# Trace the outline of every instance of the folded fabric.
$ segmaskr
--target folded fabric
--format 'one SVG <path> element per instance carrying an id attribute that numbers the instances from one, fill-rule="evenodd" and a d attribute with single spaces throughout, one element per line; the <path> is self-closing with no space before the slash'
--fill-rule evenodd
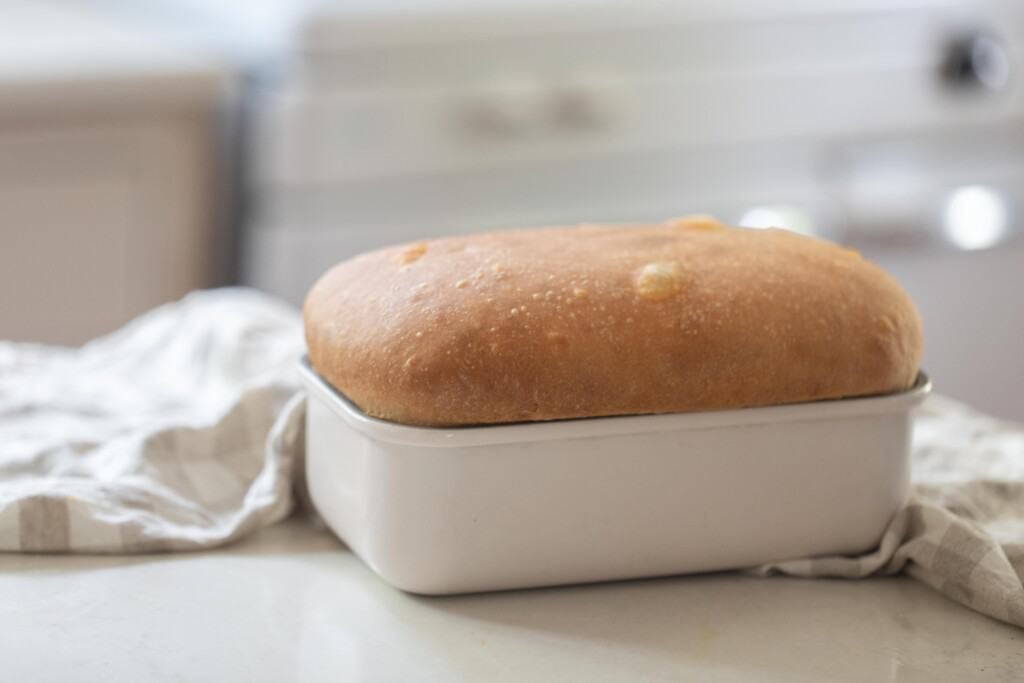
<path id="1" fill-rule="evenodd" d="M 75 350 L 0 342 L 0 551 L 125 553 L 202 548 L 222 544 L 285 517 L 292 506 L 291 472 L 301 451 L 300 421 L 281 419 L 290 398 L 299 401 L 295 363 L 303 348 L 299 315 L 294 309 L 252 290 L 228 289 L 196 293 L 150 312 L 118 331 Z"/>
<path id="2" fill-rule="evenodd" d="M 891 574 L 903 571 L 966 606 L 1024 628 L 1024 427 L 992 418 L 946 398 L 932 396 L 915 416 L 912 463 L 913 497 L 893 519 L 876 551 L 859 557 L 820 557 L 776 563 L 756 570 L 764 574 L 778 572 L 796 576 L 861 578 L 877 574 Z"/>
<path id="3" fill-rule="evenodd" d="M 0 342 L 0 551 L 128 553 L 216 547 L 284 517 L 291 510 L 302 465 L 304 405 L 294 367 L 303 350 L 299 312 L 264 295 L 243 288 L 194 293 L 179 302 L 156 309 L 113 334 L 74 350 Z M 857 578 L 902 571 L 976 610 L 1024 628 L 1024 428 L 979 414 L 950 400 L 931 398 L 916 417 L 913 458 L 914 495 L 895 517 L 876 550 L 859 557 L 821 557 L 780 562 L 753 570 L 760 573 Z"/>

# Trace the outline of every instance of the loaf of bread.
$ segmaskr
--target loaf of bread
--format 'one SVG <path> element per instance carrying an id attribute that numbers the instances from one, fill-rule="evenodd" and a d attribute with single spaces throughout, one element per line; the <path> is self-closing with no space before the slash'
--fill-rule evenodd
<path id="1" fill-rule="evenodd" d="M 412 425 L 439 426 L 474 425 L 584 417 L 713 410 L 790 403 L 901 391 L 914 383 L 922 348 L 921 322 L 913 304 L 895 280 L 851 250 L 785 231 L 727 228 L 709 218 L 695 217 L 654 225 L 560 227 L 452 237 L 392 247 L 357 256 L 334 267 L 311 289 L 303 308 L 310 363 L 323 378 L 370 416 Z"/>

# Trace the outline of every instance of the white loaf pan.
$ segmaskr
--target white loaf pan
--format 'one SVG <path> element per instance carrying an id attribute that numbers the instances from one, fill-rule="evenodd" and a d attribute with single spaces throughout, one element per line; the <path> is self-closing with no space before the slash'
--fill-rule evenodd
<path id="1" fill-rule="evenodd" d="M 768 562 L 816 555 L 858 553 L 873 547 L 909 492 L 910 410 L 924 399 L 931 385 L 923 373 L 911 390 L 893 395 L 715 412 L 600 418 L 462 428 L 419 428 L 369 418 L 302 363 L 302 373 L 309 397 L 307 413 L 307 478 L 312 500 L 327 524 L 388 583 L 412 593 L 441 594 L 612 580 L 748 567 Z"/>

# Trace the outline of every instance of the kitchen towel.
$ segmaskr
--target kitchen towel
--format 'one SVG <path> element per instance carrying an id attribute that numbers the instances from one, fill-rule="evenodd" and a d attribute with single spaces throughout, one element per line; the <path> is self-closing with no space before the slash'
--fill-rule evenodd
<path id="1" fill-rule="evenodd" d="M 818 557 L 777 563 L 757 569 L 761 574 L 782 573 L 796 576 L 857 578 L 903 571 L 964 605 L 998 619 L 1024 627 L 1024 427 L 978 413 L 960 403 L 933 394 L 915 414 L 912 459 L 913 496 L 890 523 L 876 551 L 857 557 Z"/>
<path id="2" fill-rule="evenodd" d="M 292 508 L 302 464 L 304 407 L 294 366 L 303 349 L 298 311 L 252 290 L 230 289 L 196 293 L 146 314 L 123 329 L 76 350 L 0 342 L 0 551 L 126 553 L 197 549 L 221 545 L 286 516 Z M 918 412 L 915 423 L 913 459 L 914 495 L 895 517 L 877 549 L 860 557 L 822 557 L 781 562 L 752 570 L 759 573 L 858 578 L 903 571 L 969 607 L 1024 628 L 1024 428 L 974 412 L 958 403 L 934 396 Z"/>
<path id="3" fill-rule="evenodd" d="M 292 471 L 302 450 L 298 422 L 285 420 L 289 400 L 299 400 L 295 363 L 303 348 L 300 319 L 295 309 L 251 290 L 229 289 L 196 293 L 145 314 L 121 330 L 75 349 L 0 342 L 0 551 L 120 553 L 196 549 L 223 544 L 286 516 L 292 505 Z"/>

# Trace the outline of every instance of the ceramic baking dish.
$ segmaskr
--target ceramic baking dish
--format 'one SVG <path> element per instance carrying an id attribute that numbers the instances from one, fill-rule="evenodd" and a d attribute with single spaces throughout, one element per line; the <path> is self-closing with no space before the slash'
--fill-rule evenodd
<path id="1" fill-rule="evenodd" d="M 874 546 L 909 491 L 910 410 L 924 399 L 931 385 L 922 373 L 911 390 L 893 395 L 715 412 L 617 417 L 459 428 L 417 428 L 370 418 L 322 380 L 304 360 L 301 370 L 307 390 L 307 479 L 312 500 L 327 524 L 388 583 L 412 593 L 441 594 L 588 582 L 748 567 L 771 561 L 825 554 L 859 553 Z"/>

